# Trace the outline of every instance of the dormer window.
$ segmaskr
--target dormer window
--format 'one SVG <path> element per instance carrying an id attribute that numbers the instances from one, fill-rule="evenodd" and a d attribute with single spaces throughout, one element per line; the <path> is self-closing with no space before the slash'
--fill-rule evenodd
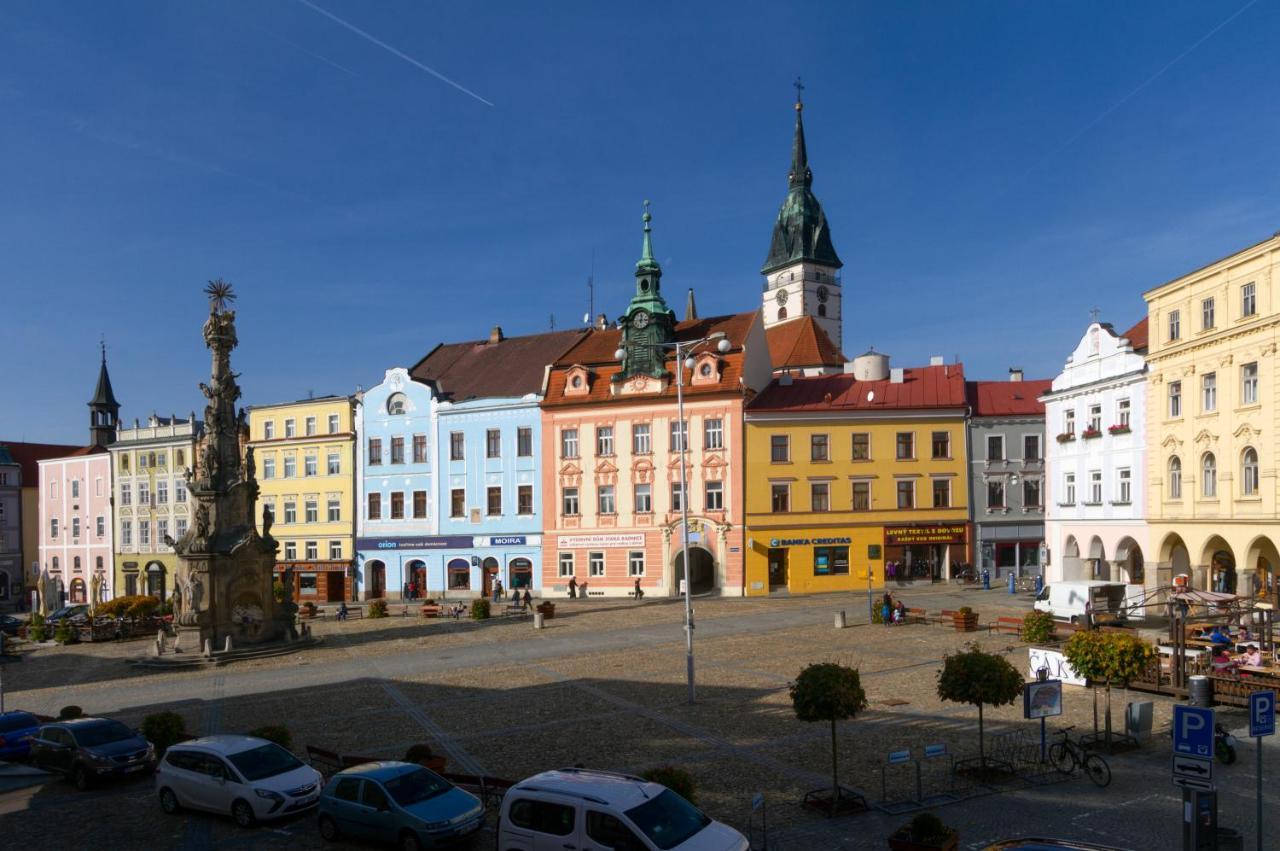
<path id="1" fill-rule="evenodd" d="M 571 387 L 575 388 L 581 388 L 583 384 L 583 379 L 581 375 L 574 375 L 570 382 Z"/>
<path id="2" fill-rule="evenodd" d="M 570 396 L 587 396 L 590 392 L 590 375 L 587 369 L 580 365 L 576 365 L 569 370 L 566 378 L 565 395 Z"/>
<path id="3" fill-rule="evenodd" d="M 387 413 L 390 415 L 403 415 L 406 411 L 406 396 L 402 393 L 394 393 L 388 398 L 387 405 Z"/>

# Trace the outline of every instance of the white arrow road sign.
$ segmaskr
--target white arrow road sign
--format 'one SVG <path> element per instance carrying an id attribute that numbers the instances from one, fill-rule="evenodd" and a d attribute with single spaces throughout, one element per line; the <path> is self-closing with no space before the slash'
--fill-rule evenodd
<path id="1" fill-rule="evenodd" d="M 1187 778 L 1201 780 L 1207 782 L 1212 780 L 1213 770 L 1213 760 L 1205 760 L 1182 755 L 1174 755 L 1172 767 L 1174 778 Z"/>
<path id="2" fill-rule="evenodd" d="M 1173 777 L 1173 784 L 1178 787 L 1203 791 L 1215 791 L 1216 787 L 1211 780 L 1180 776 Z"/>

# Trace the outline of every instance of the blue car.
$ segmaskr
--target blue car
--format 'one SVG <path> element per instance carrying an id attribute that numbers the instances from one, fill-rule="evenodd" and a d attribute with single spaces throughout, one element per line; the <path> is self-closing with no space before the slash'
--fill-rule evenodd
<path id="1" fill-rule="evenodd" d="M 31 742 L 41 724 L 33 714 L 21 711 L 0 712 L 0 760 L 10 760 L 24 758 L 30 754 Z"/>
<path id="2" fill-rule="evenodd" d="M 405 851 L 446 846 L 470 837 L 484 825 L 484 809 L 479 799 L 426 768 L 412 763 L 387 761 L 362 764 L 340 771 L 330 779 L 319 799 L 319 827 L 322 837 L 331 841 L 341 836 L 394 843 Z"/>

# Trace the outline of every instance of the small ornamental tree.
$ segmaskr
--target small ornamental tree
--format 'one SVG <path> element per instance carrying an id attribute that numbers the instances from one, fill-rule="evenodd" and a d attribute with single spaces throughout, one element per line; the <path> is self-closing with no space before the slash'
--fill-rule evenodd
<path id="1" fill-rule="evenodd" d="M 945 656 L 942 670 L 938 672 L 937 693 L 942 700 L 976 705 L 978 710 L 980 765 L 986 769 L 983 707 L 1011 705 L 1021 697 L 1024 685 L 1023 675 L 1002 655 L 984 652 L 976 644 L 971 644 L 962 652 Z"/>
<path id="2" fill-rule="evenodd" d="M 1029 613 L 1024 617 L 1021 633 L 1022 640 L 1028 643 L 1035 644 L 1045 643 L 1052 639 L 1055 623 L 1053 616 L 1049 612 L 1034 611 Z"/>
<path id="3" fill-rule="evenodd" d="M 1073 634 L 1063 648 L 1063 655 L 1077 674 L 1091 681 L 1105 683 L 1105 739 L 1108 749 L 1111 745 L 1111 685 L 1118 684 L 1127 687 L 1129 681 L 1143 675 L 1155 660 L 1156 652 L 1152 645 L 1135 635 L 1123 633 L 1082 630 Z M 1097 726 L 1096 696 L 1095 699 L 1094 734 L 1098 733 Z"/>
<path id="4" fill-rule="evenodd" d="M 861 686 L 859 670 L 834 663 L 815 663 L 804 668 L 790 687 L 790 694 L 796 716 L 800 721 L 813 722 L 826 721 L 830 723 L 832 752 L 832 788 L 831 813 L 837 813 L 840 799 L 838 776 L 836 722 L 854 717 L 868 705 L 865 693 Z"/>

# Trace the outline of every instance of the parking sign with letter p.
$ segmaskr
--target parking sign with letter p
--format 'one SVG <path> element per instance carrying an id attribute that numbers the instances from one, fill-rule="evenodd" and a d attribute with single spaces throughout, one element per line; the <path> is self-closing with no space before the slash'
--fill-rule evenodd
<path id="1" fill-rule="evenodd" d="M 1269 690 L 1253 692 L 1250 696 L 1250 737 L 1270 736 L 1275 734 L 1275 710 L 1276 692 Z"/>
<path id="2" fill-rule="evenodd" d="M 1213 709 L 1182 704 L 1174 705 L 1173 724 L 1174 754 L 1184 754 L 1209 759 L 1213 758 L 1213 739 L 1215 724 L 1215 717 Z"/>

